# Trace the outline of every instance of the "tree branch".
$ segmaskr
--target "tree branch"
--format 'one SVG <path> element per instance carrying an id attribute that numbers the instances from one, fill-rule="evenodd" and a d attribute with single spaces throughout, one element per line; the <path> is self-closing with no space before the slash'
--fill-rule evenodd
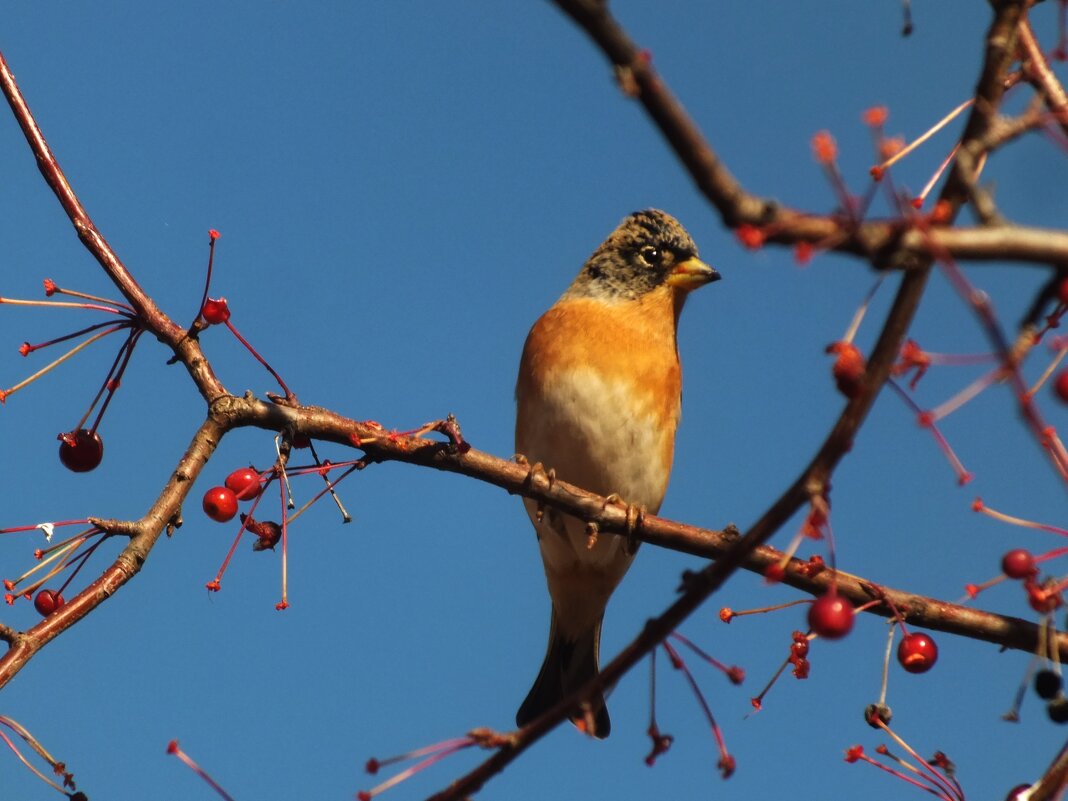
<path id="1" fill-rule="evenodd" d="M 1062 797 L 1066 786 L 1068 786 L 1068 743 L 1060 751 L 1043 776 L 1033 787 L 1027 801 L 1048 801 Z"/>
<path id="2" fill-rule="evenodd" d="M 1036 38 L 1029 19 L 1025 18 L 1019 27 L 1019 36 L 1022 60 L 1025 66 L 1025 72 L 1034 86 L 1040 90 L 1047 107 L 1056 118 L 1062 129 L 1068 134 L 1068 95 L 1060 81 L 1052 70 Z"/>
<path id="3" fill-rule="evenodd" d="M 181 506 L 196 477 L 207 462 L 226 429 L 210 416 L 200 427 L 162 492 L 145 517 L 135 523 L 94 519 L 93 523 L 106 532 L 130 537 L 129 542 L 103 574 L 54 612 L 24 633 L 2 638 L 8 641 L 10 646 L 0 659 L 0 688 L 4 687 L 33 657 L 41 648 L 89 614 L 139 572 L 153 547 L 167 526 L 180 519 Z M 4 625 L 3 631 L 13 631 Z"/>
<path id="4" fill-rule="evenodd" d="M 821 245 L 831 242 L 834 251 L 860 256 L 883 268 L 910 268 L 918 259 L 946 253 L 959 260 L 990 261 L 1014 261 L 1068 265 L 1068 234 L 1061 231 L 1013 225 L 947 228 L 938 226 L 922 234 L 898 220 L 869 220 L 844 228 L 842 220 L 834 216 L 809 213 L 783 206 L 771 199 L 761 198 L 747 191 L 725 166 L 691 118 L 655 70 L 648 55 L 635 44 L 610 13 L 604 0 L 554 0 L 555 4 L 589 35 L 614 67 L 625 92 L 638 99 L 703 194 L 718 211 L 725 225 L 732 228 L 745 223 L 766 228 L 766 241 L 781 244 L 807 243 Z M 1007 3 L 1007 25 L 1010 30 L 1019 18 L 1019 4 Z M 990 86 L 984 92 L 991 97 L 1002 89 Z M 999 54 L 1011 59 L 1013 50 L 1000 50 Z M 890 261 L 884 256 L 892 251 L 897 259 Z M 973 131 L 965 137 L 975 138 Z"/>
<path id="5" fill-rule="evenodd" d="M 633 537 L 649 544 L 709 559 L 719 559 L 738 547 L 739 537 L 732 529 L 717 532 L 651 515 L 628 516 L 627 508 L 561 480 L 549 482 L 523 466 L 475 449 L 462 452 L 449 442 L 394 434 L 370 423 L 356 421 L 320 407 L 282 407 L 250 397 L 223 396 L 212 405 L 212 415 L 202 424 L 156 501 L 140 520 L 131 522 L 97 519 L 90 521 L 111 535 L 130 537 L 130 542 L 103 576 L 23 635 L 7 627 L 0 628 L 0 637 L 13 645 L 0 659 L 0 687 L 4 686 L 41 648 L 94 609 L 138 572 L 162 533 L 181 518 L 181 508 L 195 480 L 221 440 L 229 431 L 250 425 L 274 432 L 285 430 L 361 449 L 372 463 L 394 461 L 451 472 L 489 483 L 597 524 L 602 534 Z M 1038 626 L 1025 620 L 974 609 L 898 589 L 882 587 L 869 579 L 838 571 L 838 591 L 857 605 L 872 600 L 871 587 L 878 586 L 913 625 L 995 643 L 1003 647 L 1033 652 L 1038 642 Z M 783 582 L 815 596 L 824 593 L 831 583 L 831 570 L 811 576 L 806 562 L 793 558 L 787 563 Z M 764 545 L 744 554 L 739 566 L 762 575 L 769 565 L 782 561 L 783 553 Z M 1063 659 L 1068 662 L 1068 634 L 1058 634 L 1057 646 Z M 889 607 L 871 607 L 873 615 L 892 616 Z"/>
<path id="6" fill-rule="evenodd" d="M 175 355 L 185 366 L 202 395 L 209 399 L 224 393 L 225 389 L 214 374 L 197 341 L 159 309 L 151 297 L 145 293 L 93 223 L 65 176 L 29 108 L 1 51 L 0 54 L 0 87 L 27 141 L 42 175 L 71 221 L 80 240 L 136 312 L 138 316 L 157 338 L 173 350 Z"/>

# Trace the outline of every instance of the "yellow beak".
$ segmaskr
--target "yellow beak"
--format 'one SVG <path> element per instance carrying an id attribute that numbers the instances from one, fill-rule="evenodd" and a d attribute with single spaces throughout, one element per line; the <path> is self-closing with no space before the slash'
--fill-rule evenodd
<path id="1" fill-rule="evenodd" d="M 718 280 L 722 277 L 716 270 L 695 257 L 691 257 L 675 266 L 674 270 L 667 276 L 666 283 L 670 286 L 687 291 L 691 291 L 706 284 Z"/>

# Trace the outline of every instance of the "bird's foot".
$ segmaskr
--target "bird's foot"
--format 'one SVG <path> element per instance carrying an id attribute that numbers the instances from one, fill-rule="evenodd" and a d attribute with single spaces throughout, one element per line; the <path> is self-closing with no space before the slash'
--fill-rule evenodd
<path id="1" fill-rule="evenodd" d="M 556 476 L 554 468 L 545 469 L 541 462 L 530 463 L 528 459 L 522 454 L 517 453 L 514 457 L 517 464 L 528 466 L 528 471 L 523 481 L 524 486 L 533 489 L 544 489 L 544 491 L 551 491 L 555 484 Z M 544 507 L 541 501 L 537 501 L 535 517 L 537 522 L 541 522 L 544 512 Z"/>
<path id="2" fill-rule="evenodd" d="M 586 538 L 586 546 L 587 550 L 593 550 L 597 543 L 599 532 L 599 525 L 593 521 L 587 522 L 585 528 Z"/>
<path id="3" fill-rule="evenodd" d="M 625 530 L 627 539 L 626 549 L 629 554 L 635 554 L 641 542 L 637 537 L 637 533 L 640 528 L 647 509 L 644 505 L 636 505 L 625 502 L 617 492 L 606 496 L 604 508 L 609 504 L 622 505 L 626 507 L 625 511 L 626 517 Z"/>

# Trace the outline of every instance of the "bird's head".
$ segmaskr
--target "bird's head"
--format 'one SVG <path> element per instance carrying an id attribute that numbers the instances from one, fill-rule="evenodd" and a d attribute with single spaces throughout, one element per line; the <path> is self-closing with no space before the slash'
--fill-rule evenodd
<path id="1" fill-rule="evenodd" d="M 568 292 L 570 296 L 598 297 L 610 300 L 636 299 L 665 285 L 683 294 L 720 278 L 719 273 L 699 259 L 696 245 L 690 235 L 674 217 L 660 210 L 650 209 L 634 213 L 623 220 L 586 262 Z"/>

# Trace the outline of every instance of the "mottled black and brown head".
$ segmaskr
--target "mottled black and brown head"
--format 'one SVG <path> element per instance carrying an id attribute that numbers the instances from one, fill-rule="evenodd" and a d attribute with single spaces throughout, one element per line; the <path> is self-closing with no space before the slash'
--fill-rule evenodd
<path id="1" fill-rule="evenodd" d="M 647 209 L 628 216 L 593 253 L 565 295 L 569 297 L 594 297 L 623 300 L 634 299 L 665 285 L 684 291 L 691 290 L 720 278 L 719 273 L 699 260 L 696 246 L 692 238 L 675 218 L 661 210 Z"/>

